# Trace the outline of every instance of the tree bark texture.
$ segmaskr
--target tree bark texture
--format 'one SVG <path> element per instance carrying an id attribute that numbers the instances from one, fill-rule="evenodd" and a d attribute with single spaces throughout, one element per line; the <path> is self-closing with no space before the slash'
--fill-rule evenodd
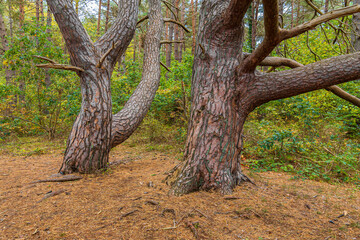
<path id="1" fill-rule="evenodd" d="M 150 108 L 152 102 L 159 85 L 160 77 L 160 43 L 163 26 L 163 23 L 160 4 L 159 0 L 150 0 L 149 26 L 145 38 L 144 49 L 143 72 L 141 81 L 132 95 L 121 111 L 114 115 L 112 126 L 112 136 L 111 147 L 114 147 L 126 140 L 136 129 L 140 124 Z"/>
<path id="2" fill-rule="evenodd" d="M 360 75 L 360 53 L 335 57 L 294 69 L 280 72 L 264 74 L 255 74 L 255 69 L 277 45 L 281 40 L 296 36 L 306 31 L 309 26 L 313 27 L 325 20 L 329 15 L 312 20 L 308 24 L 304 24 L 285 31 L 279 29 L 278 20 L 278 1 L 264 1 L 265 35 L 263 43 L 251 54 L 242 54 L 242 48 L 244 31 L 243 24 L 244 16 L 252 0 L 211 0 L 202 2 L 198 35 L 198 45 L 195 52 L 192 85 L 192 105 L 184 156 L 184 164 L 177 174 L 177 179 L 172 183 L 171 194 L 180 195 L 200 189 L 206 190 L 217 189 L 224 194 L 230 194 L 235 186 L 248 178 L 241 172 L 240 159 L 242 147 L 242 138 L 241 134 L 244 123 L 249 113 L 259 106 L 270 101 L 285 98 L 328 87 L 337 84 L 357 79 Z M 348 13 L 359 10 L 354 6 Z"/>
<path id="3" fill-rule="evenodd" d="M 121 10 L 123 14 L 116 21 L 114 25 L 94 44 L 93 44 L 81 23 L 69 0 L 49 0 L 48 3 L 63 35 L 68 50 L 70 54 L 71 64 L 86 70 L 83 72 L 77 72 L 80 78 L 82 98 L 82 103 L 80 112 L 74 124 L 67 143 L 67 148 L 64 157 L 63 163 L 60 169 L 61 173 L 79 172 L 84 173 L 93 172 L 107 165 L 110 148 L 111 136 L 112 111 L 111 106 L 110 79 L 112 72 L 119 55 L 121 56 L 132 39 L 135 30 L 138 8 L 138 0 L 125 1 Z M 110 48 L 112 50 L 106 57 L 104 62 L 99 69 L 97 65 L 102 57 Z"/>
<path id="4" fill-rule="evenodd" d="M 353 49 L 356 51 L 360 51 L 360 17 L 360 13 L 357 13 L 353 14 L 353 19 L 354 31 L 356 32 L 351 35 L 352 39 Z M 354 0 L 354 4 L 360 4 L 360 0 Z"/>

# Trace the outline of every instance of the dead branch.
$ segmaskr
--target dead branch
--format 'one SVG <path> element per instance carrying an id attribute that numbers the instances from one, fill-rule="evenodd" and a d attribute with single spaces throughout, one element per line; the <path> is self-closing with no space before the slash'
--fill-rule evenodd
<path id="1" fill-rule="evenodd" d="M 165 68 L 168 72 L 172 72 L 165 64 L 160 61 L 160 65 Z"/>
<path id="2" fill-rule="evenodd" d="M 190 33 L 190 32 L 182 23 L 177 21 L 173 19 L 167 18 L 162 19 L 165 21 L 163 22 L 170 22 L 178 25 L 184 29 L 184 31 L 188 32 L 186 33 Z"/>
<path id="3" fill-rule="evenodd" d="M 150 18 L 149 17 L 147 14 L 146 16 L 145 16 L 138 21 L 136 25 L 138 25 L 144 21 Z"/>
<path id="4" fill-rule="evenodd" d="M 139 210 L 134 210 L 132 211 L 131 211 L 122 215 L 121 215 L 120 219 L 121 219 L 128 216 L 133 214 L 134 213 L 138 211 Z"/>
<path id="5" fill-rule="evenodd" d="M 73 175 L 64 175 L 63 177 L 59 178 L 48 179 L 38 180 L 31 182 L 32 184 L 36 183 L 51 182 L 61 182 L 74 181 L 82 179 L 82 177 L 81 176 Z"/>
<path id="6" fill-rule="evenodd" d="M 170 6 L 174 8 L 178 11 L 182 11 L 180 9 L 170 2 L 164 0 L 160 0 L 163 2 L 170 5 Z"/>
<path id="7" fill-rule="evenodd" d="M 188 221 L 185 222 L 185 223 L 187 227 L 191 230 L 194 235 L 196 239 L 198 239 L 198 235 L 197 231 L 192 222 Z"/>
<path id="8" fill-rule="evenodd" d="M 96 67 L 99 68 L 101 68 L 103 63 L 108 55 L 112 52 L 111 51 L 115 49 L 115 44 L 113 41 L 112 46 L 104 55 L 103 55 L 99 61 L 99 62 Z"/>
<path id="9" fill-rule="evenodd" d="M 55 64 L 57 63 L 53 60 L 49 58 L 37 55 L 33 55 L 33 57 L 41 59 L 47 61 L 51 63 Z"/>
<path id="10" fill-rule="evenodd" d="M 167 9 L 171 10 L 170 11 L 173 15 L 176 21 L 178 21 L 178 17 L 177 14 L 175 14 L 171 7 L 171 5 L 169 5 L 169 3 L 165 1 L 162 1 L 165 5 L 167 8 Z M 177 9 L 178 11 L 180 10 L 178 9 Z"/>
<path id="11" fill-rule="evenodd" d="M 161 44 L 169 44 L 178 43 L 182 43 L 185 42 L 181 40 L 175 41 L 162 40 L 160 43 Z"/>
<path id="12" fill-rule="evenodd" d="M 60 194 L 65 192 L 65 190 L 57 190 L 59 191 L 52 192 L 52 191 L 46 194 L 45 195 L 42 199 L 38 201 L 38 203 L 41 202 L 46 199 Z"/>
<path id="13" fill-rule="evenodd" d="M 36 67 L 43 68 L 47 68 L 60 69 L 64 70 L 77 71 L 84 72 L 85 70 L 81 68 L 75 66 L 63 64 L 60 64 L 51 59 L 44 57 L 35 55 L 32 57 L 38 58 L 49 62 L 51 63 L 45 64 L 37 64 Z"/>
<path id="14" fill-rule="evenodd" d="M 85 70 L 81 68 L 69 65 L 61 64 L 54 64 L 50 63 L 48 64 L 37 64 L 36 67 L 43 68 L 62 69 L 61 70 L 77 71 L 84 72 Z"/>

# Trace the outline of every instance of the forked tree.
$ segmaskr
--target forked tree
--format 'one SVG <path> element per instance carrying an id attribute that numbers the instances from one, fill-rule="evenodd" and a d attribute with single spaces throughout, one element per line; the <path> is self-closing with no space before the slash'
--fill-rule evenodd
<path id="1" fill-rule="evenodd" d="M 256 67 L 262 64 L 267 65 L 289 65 L 289 59 L 267 58 L 274 48 L 284 40 L 294 37 L 316 27 L 320 24 L 335 18 L 359 12 L 360 6 L 354 6 L 332 11 L 301 25 L 288 29 L 281 29 L 279 25 L 278 0 L 263 0 L 265 35 L 263 42 L 251 54 L 247 54 L 242 51 L 244 36 L 244 16 L 252 0 L 207 0 L 202 2 L 193 71 L 192 86 L 192 105 L 184 156 L 184 165 L 175 172 L 176 179 L 172 184 L 171 193 L 177 195 L 185 194 L 200 189 L 206 190 L 213 189 L 218 189 L 224 194 L 230 194 L 235 186 L 248 179 L 241 171 L 240 158 L 243 145 L 242 132 L 244 123 L 248 115 L 257 107 L 270 101 L 285 98 L 320 89 L 360 78 L 360 53 L 339 56 L 328 59 L 304 66 L 297 64 L 295 69 L 272 73 L 260 73 L 256 71 Z"/>
<path id="2" fill-rule="evenodd" d="M 59 173 L 65 174 L 73 172 L 89 173 L 105 167 L 108 163 L 110 149 L 127 139 L 139 125 L 147 113 L 159 84 L 160 74 L 160 40 L 163 22 L 159 0 L 149 0 L 149 24 L 144 46 L 144 57 L 143 74 L 140 84 L 122 110 L 113 116 L 112 111 L 110 80 L 115 64 L 124 52 L 132 39 L 136 28 L 139 0 L 121 0 L 118 17 L 109 30 L 94 43 L 93 43 L 80 21 L 72 5 L 70 0 L 48 0 L 48 4 L 62 33 L 70 55 L 71 65 L 63 65 L 43 57 L 38 57 L 51 63 L 36 65 L 45 68 L 55 68 L 75 71 L 80 78 L 82 101 L 81 109 L 69 136 L 63 162 Z"/>

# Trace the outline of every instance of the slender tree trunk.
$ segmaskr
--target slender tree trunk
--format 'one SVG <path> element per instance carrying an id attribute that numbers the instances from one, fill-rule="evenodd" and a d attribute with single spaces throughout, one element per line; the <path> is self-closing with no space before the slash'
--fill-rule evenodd
<path id="1" fill-rule="evenodd" d="M 101 19 L 101 14 L 102 0 L 99 0 L 99 6 L 98 15 L 97 30 L 97 34 L 99 37 L 100 33 L 100 29 Z"/>
<path id="2" fill-rule="evenodd" d="M 81 0 L 75 0 L 75 10 L 77 15 L 78 15 L 79 7 L 79 1 Z"/>
<path id="3" fill-rule="evenodd" d="M 180 44 L 178 43 L 174 43 L 174 57 L 176 61 L 177 59 L 178 63 L 180 58 L 179 54 L 179 50 Z M 178 41 L 179 39 L 179 32 L 180 30 L 178 25 L 175 25 L 174 34 L 174 41 Z M 175 6 L 178 10 L 179 7 L 179 4 L 180 0 L 175 0 Z M 179 12 L 177 9 L 176 12 L 177 16 L 179 16 Z"/>
<path id="4" fill-rule="evenodd" d="M 0 37 L 2 45 L 2 56 L 7 50 L 8 52 L 9 48 L 8 41 L 6 37 L 7 33 L 5 24 L 3 18 L 1 11 L 0 14 Z M 12 71 L 6 66 L 4 66 L 5 70 L 5 72 L 6 84 L 9 85 L 12 83 Z"/>
<path id="5" fill-rule="evenodd" d="M 105 33 L 108 29 L 109 20 L 110 6 L 110 0 L 108 0 L 107 3 L 106 17 L 105 24 Z"/>
<path id="6" fill-rule="evenodd" d="M 182 60 L 183 50 L 185 50 L 185 40 L 184 36 L 185 36 L 183 29 L 181 29 L 180 34 L 180 40 L 184 42 L 180 43 L 179 56 L 179 62 L 183 61 Z M 184 24 L 185 24 L 184 20 L 185 10 L 185 2 L 187 1 L 183 0 L 182 0 L 181 5 L 181 23 Z"/>
<path id="7" fill-rule="evenodd" d="M 48 6 L 47 13 L 46 30 L 47 35 L 48 35 L 47 39 L 50 43 L 52 40 L 50 36 L 52 23 L 52 14 L 50 9 Z M 45 72 L 45 84 L 48 89 L 50 87 L 52 83 L 50 75 L 48 69 L 46 69 Z"/>
<path id="8" fill-rule="evenodd" d="M 329 0 L 325 0 L 324 9 L 324 13 L 327 13 L 328 11 L 329 4 Z M 356 0 L 354 0 L 354 4 L 356 4 Z"/>
<path id="9" fill-rule="evenodd" d="M 168 46 L 166 54 L 166 65 L 167 67 L 171 67 L 171 63 L 172 49 L 173 48 L 172 44 L 167 44 Z M 171 41 L 173 41 L 174 29 L 174 25 L 170 23 L 168 26 L 169 26 L 169 36 L 168 40 Z M 170 13 L 170 15 L 171 15 L 173 19 L 174 18 L 173 14 Z M 174 5 L 175 1 L 175 0 L 173 0 L 172 2 Z"/>
<path id="10" fill-rule="evenodd" d="M 19 90 L 21 91 L 19 95 L 19 102 L 24 104 L 25 102 L 25 92 L 26 86 L 25 81 L 20 75 L 19 84 Z M 19 5 L 19 27 L 20 29 L 23 27 L 25 16 L 25 11 L 24 0 L 20 0 Z"/>
<path id="11" fill-rule="evenodd" d="M 196 13 L 194 5 L 194 0 L 191 0 L 191 4 L 190 2 L 191 8 L 191 15 L 192 31 L 192 53 L 194 54 L 196 42 Z"/>
<path id="12" fill-rule="evenodd" d="M 294 25 L 294 16 L 295 8 L 294 10 L 295 5 L 294 1 L 296 0 L 291 0 L 291 27 L 295 26 Z"/>
<path id="13" fill-rule="evenodd" d="M 354 52 L 355 51 L 360 51 L 360 13 L 356 13 L 354 14 L 353 15 L 353 24 L 355 32 L 355 33 L 351 35 L 353 47 Z M 354 5 L 356 4 L 360 4 L 360 0 L 354 0 Z"/>
<path id="14" fill-rule="evenodd" d="M 258 11 L 259 5 L 259 0 L 256 0 L 252 3 L 254 4 L 253 11 L 252 29 L 252 40 L 251 44 L 253 50 L 254 49 L 256 48 L 256 44 L 257 28 Z"/>
<path id="15" fill-rule="evenodd" d="M 44 22 L 44 7 L 43 0 L 40 0 L 40 4 L 39 2 L 40 6 L 40 13 L 42 25 Z"/>

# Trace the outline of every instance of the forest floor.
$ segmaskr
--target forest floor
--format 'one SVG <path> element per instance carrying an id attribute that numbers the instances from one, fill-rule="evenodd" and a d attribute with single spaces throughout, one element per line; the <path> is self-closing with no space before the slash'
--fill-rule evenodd
<path id="1" fill-rule="evenodd" d="M 181 197 L 167 196 L 169 188 L 163 181 L 167 177 L 165 173 L 179 162 L 171 152 L 147 151 L 140 147 L 123 144 L 112 151 L 110 162 L 114 163 L 105 172 L 93 175 L 84 175 L 83 179 L 72 182 L 31 184 L 34 180 L 45 179 L 57 172 L 61 164 L 63 151 L 62 147 L 46 150 L 38 148 L 26 154 L 17 154 L 4 148 L 0 150 L 0 239 L 160 239 L 316 239 L 360 239 L 360 191 L 353 185 L 331 185 L 326 183 L 306 180 L 293 180 L 292 175 L 276 172 L 256 173 L 245 169 L 248 175 L 256 182 L 256 186 L 249 183 L 245 183 L 237 187 L 232 196 L 223 196 L 216 192 L 196 192 Z M 50 191 L 60 193 L 44 200 Z M 35 144 L 47 144 L 43 141 Z"/>

